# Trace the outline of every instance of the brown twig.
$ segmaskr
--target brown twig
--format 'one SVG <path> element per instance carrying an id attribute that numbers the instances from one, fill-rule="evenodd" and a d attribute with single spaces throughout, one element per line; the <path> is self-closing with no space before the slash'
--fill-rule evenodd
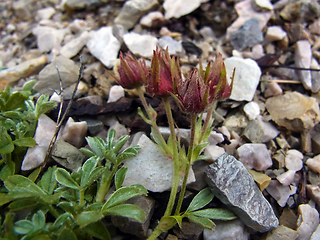
<path id="1" fill-rule="evenodd" d="M 301 84 L 301 81 L 295 80 L 278 79 L 277 79 L 271 79 L 267 80 L 261 80 L 261 82 L 274 82 L 281 83 L 296 84 Z"/>

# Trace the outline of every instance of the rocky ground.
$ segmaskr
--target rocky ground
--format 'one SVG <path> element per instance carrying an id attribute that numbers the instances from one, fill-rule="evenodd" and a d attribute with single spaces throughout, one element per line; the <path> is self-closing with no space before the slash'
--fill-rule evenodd
<path id="1" fill-rule="evenodd" d="M 216 130 L 210 136 L 210 144 L 204 152 L 212 161 L 200 161 L 195 164 L 188 189 L 190 198 L 208 184 L 216 186 L 225 199 L 212 204 L 228 204 L 240 218 L 230 222 L 218 222 L 215 231 L 205 230 L 187 222 L 181 230 L 175 229 L 163 239 L 312 239 L 320 239 L 319 215 L 320 195 L 320 115 L 319 107 L 320 95 L 320 0 L 217 0 L 213 1 L 199 0 L 130 0 L 41 0 L 1 0 L 0 5 L 0 88 L 10 85 L 17 89 L 30 79 L 36 79 L 35 91 L 49 95 L 60 91 L 59 76 L 62 80 L 64 101 L 70 99 L 74 85 L 78 78 L 80 62 L 85 66 L 76 95 L 76 99 L 68 115 L 77 122 L 68 121 L 69 126 L 80 125 L 81 131 L 77 130 L 78 138 L 68 137 L 68 131 L 64 130 L 64 140 L 74 145 L 55 147 L 52 158 L 58 161 L 74 155 L 76 159 L 81 158 L 77 149 L 84 144 L 84 135 L 105 136 L 109 128 L 115 128 L 118 136 L 130 134 L 138 144 L 144 146 L 138 157 L 125 163 L 128 168 L 127 177 L 124 184 L 141 183 L 150 191 L 150 197 L 136 200 L 149 212 L 149 221 L 142 225 L 115 218 L 111 221 L 119 228 L 114 230 L 114 239 L 146 238 L 149 227 L 153 229 L 165 203 L 170 185 L 170 163 L 141 132 L 149 134 L 149 128 L 135 112 L 141 104 L 134 91 L 124 91 L 105 71 L 112 70 L 121 51 L 129 51 L 149 61 L 156 46 L 168 47 L 170 53 L 179 57 L 183 73 L 190 71 L 201 57 L 204 65 L 219 53 L 223 55 L 229 77 L 236 66 L 236 71 L 232 95 L 229 100 L 219 103 L 214 113 Z M 189 118 L 176 107 L 173 111 L 182 137 L 188 139 Z M 158 100 L 149 98 L 150 103 L 157 109 L 163 134 L 168 133 L 163 107 Z M 38 166 L 33 157 L 26 157 L 21 168 L 26 171 Z M 47 123 L 55 128 L 54 122 L 44 117 L 40 122 L 50 137 Z M 215 178 L 215 173 L 221 170 L 227 181 Z M 237 180 L 225 191 L 228 178 Z M 158 161 L 150 161 L 152 154 L 158 154 Z M 76 164 L 65 168 L 76 169 Z M 55 93 L 55 100 L 60 97 Z"/>

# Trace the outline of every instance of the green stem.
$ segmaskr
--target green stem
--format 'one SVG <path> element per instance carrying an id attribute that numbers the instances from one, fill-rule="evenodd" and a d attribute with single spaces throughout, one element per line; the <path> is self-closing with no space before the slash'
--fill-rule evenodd
<path id="1" fill-rule="evenodd" d="M 213 109 L 215 108 L 216 104 L 216 102 L 213 102 L 210 106 L 207 112 L 206 118 L 204 123 L 202 129 L 199 141 L 198 143 L 201 143 L 203 139 L 205 133 L 208 127 L 208 125 L 212 117 Z"/>
<path id="2" fill-rule="evenodd" d="M 192 158 L 194 146 L 195 133 L 196 117 L 197 117 L 194 113 L 191 118 L 191 130 L 190 143 L 188 151 L 187 160 L 187 164 L 185 172 L 181 189 L 177 205 L 175 212 L 175 215 L 179 215 L 184 197 L 186 189 L 187 181 L 189 173 L 192 163 Z"/>
<path id="3" fill-rule="evenodd" d="M 81 189 L 79 192 L 79 205 L 82 206 L 84 205 L 84 197 L 85 189 Z"/>
<path id="4" fill-rule="evenodd" d="M 56 218 L 57 218 L 61 215 L 52 205 L 48 204 L 47 207 L 48 208 L 50 213 Z"/>
<path id="5" fill-rule="evenodd" d="M 101 182 L 98 189 L 96 196 L 96 202 L 101 202 L 103 201 L 105 196 L 109 190 L 111 183 L 113 177 L 115 173 L 118 168 L 118 164 L 117 166 L 113 166 L 111 173 L 107 168 L 101 179 Z"/>

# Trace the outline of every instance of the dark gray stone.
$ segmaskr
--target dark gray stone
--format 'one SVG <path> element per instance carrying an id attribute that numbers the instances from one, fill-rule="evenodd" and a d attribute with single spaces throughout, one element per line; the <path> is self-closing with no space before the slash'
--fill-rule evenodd
<path id="1" fill-rule="evenodd" d="M 256 18 L 252 18 L 248 20 L 236 31 L 236 32 L 231 35 L 230 40 L 231 38 L 231 43 L 233 47 L 239 50 L 242 50 L 248 47 L 251 47 L 263 41 L 263 34 L 259 26 L 259 22 Z"/>
<path id="2" fill-rule="evenodd" d="M 243 223 L 257 231 L 261 232 L 265 232 L 277 227 L 279 224 L 278 220 L 274 213 L 272 208 L 268 201 L 264 197 L 258 187 L 255 183 L 254 180 L 242 163 L 232 156 L 227 154 L 224 154 L 216 160 L 213 164 L 209 165 L 206 171 L 206 176 L 207 182 L 215 196 L 219 198 L 221 202 L 228 206 L 235 214 L 239 216 Z"/>

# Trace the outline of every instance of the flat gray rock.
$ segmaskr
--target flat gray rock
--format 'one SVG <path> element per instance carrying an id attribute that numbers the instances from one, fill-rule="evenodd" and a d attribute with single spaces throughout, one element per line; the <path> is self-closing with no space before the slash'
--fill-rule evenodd
<path id="1" fill-rule="evenodd" d="M 206 171 L 206 180 L 212 191 L 215 195 L 237 215 L 238 215 L 244 224 L 260 232 L 265 232 L 277 227 L 279 222 L 273 211 L 272 207 L 262 194 L 255 182 L 242 163 L 232 156 L 227 154 L 224 154 L 216 160 L 213 164 L 209 165 Z"/>

